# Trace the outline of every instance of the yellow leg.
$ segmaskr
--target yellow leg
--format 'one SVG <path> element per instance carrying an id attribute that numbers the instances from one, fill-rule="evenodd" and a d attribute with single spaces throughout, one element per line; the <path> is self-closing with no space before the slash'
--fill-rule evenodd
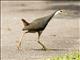
<path id="1" fill-rule="evenodd" d="M 20 41 L 15 41 L 17 42 L 16 46 L 19 51 L 21 47 L 21 43 L 23 38 L 25 34 L 24 32 L 23 35 L 21 37 Z"/>

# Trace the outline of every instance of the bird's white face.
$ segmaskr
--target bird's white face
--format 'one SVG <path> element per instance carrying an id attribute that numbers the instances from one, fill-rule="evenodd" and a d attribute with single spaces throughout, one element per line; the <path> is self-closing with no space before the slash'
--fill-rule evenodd
<path id="1" fill-rule="evenodd" d="M 63 12 L 62 10 L 58 10 L 55 14 L 56 15 Z"/>

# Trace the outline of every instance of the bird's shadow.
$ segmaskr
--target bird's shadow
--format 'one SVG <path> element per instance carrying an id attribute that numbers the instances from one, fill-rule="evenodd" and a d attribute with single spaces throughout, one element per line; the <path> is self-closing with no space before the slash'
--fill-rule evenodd
<path id="1" fill-rule="evenodd" d="M 31 50 L 40 51 L 67 51 L 67 49 L 45 49 L 47 50 L 41 49 L 33 49 Z"/>

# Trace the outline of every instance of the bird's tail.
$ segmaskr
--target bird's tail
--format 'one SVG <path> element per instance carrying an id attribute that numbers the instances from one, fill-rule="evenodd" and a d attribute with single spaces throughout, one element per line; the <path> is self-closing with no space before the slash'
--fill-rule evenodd
<path id="1" fill-rule="evenodd" d="M 26 26 L 30 24 L 31 23 L 29 23 L 24 19 L 22 19 L 22 21 L 25 27 Z"/>

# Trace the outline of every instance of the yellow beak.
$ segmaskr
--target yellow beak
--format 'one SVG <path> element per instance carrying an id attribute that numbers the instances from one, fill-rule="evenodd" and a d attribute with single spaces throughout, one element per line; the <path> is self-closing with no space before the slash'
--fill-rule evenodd
<path id="1" fill-rule="evenodd" d="M 63 15 L 67 15 L 69 14 L 65 12 L 64 14 L 63 12 Z"/>

